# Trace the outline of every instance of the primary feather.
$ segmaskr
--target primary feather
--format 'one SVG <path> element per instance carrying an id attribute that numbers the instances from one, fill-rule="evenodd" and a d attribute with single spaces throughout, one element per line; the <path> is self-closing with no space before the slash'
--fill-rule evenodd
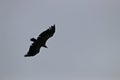
<path id="1" fill-rule="evenodd" d="M 31 45 L 27 54 L 23 56 L 25 57 L 29 57 L 34 56 L 39 53 L 41 47 L 43 47 L 47 48 L 46 43 L 48 39 L 54 35 L 55 31 L 55 25 L 54 25 L 50 27 L 48 27 L 50 28 L 46 30 L 39 35 L 37 39 L 33 38 L 31 38 L 31 41 L 33 41 L 32 45 Z"/>

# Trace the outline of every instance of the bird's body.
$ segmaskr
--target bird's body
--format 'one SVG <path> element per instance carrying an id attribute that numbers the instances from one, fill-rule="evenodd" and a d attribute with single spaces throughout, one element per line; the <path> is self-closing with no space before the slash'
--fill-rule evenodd
<path id="1" fill-rule="evenodd" d="M 33 38 L 29 39 L 33 42 L 29 49 L 28 53 L 25 55 L 23 56 L 25 57 L 29 57 L 34 56 L 39 53 L 41 47 L 43 47 L 47 48 L 46 43 L 48 39 L 54 35 L 55 31 L 55 25 L 54 25 L 50 27 L 48 27 L 50 28 L 46 30 L 39 35 L 37 39 Z"/>

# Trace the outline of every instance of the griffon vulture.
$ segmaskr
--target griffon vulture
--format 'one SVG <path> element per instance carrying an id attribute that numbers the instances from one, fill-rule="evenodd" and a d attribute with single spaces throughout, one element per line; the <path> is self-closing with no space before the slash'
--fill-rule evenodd
<path id="1" fill-rule="evenodd" d="M 48 28 L 50 29 L 48 29 L 44 31 L 39 35 L 37 39 L 33 38 L 29 39 L 33 42 L 29 49 L 28 53 L 25 55 L 23 56 L 26 57 L 30 57 L 34 56 L 39 53 L 41 47 L 47 48 L 46 43 L 48 39 L 54 35 L 55 31 L 55 25 L 52 26 Z"/>

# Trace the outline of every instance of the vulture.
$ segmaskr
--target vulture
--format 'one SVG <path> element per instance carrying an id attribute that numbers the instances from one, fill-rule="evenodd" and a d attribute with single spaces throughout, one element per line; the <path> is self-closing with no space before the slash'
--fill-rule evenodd
<path id="1" fill-rule="evenodd" d="M 48 48 L 46 45 L 47 40 L 54 35 L 55 31 L 55 24 L 53 25 L 46 30 L 41 33 L 37 38 L 38 39 L 33 38 L 29 39 L 33 42 L 31 45 L 29 49 L 29 50 L 26 55 L 23 56 L 26 57 L 30 57 L 34 56 L 39 53 L 41 47 Z"/>

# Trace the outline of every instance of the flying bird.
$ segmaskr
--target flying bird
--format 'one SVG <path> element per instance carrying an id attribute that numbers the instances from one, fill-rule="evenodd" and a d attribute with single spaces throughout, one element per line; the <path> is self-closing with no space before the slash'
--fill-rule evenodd
<path id="1" fill-rule="evenodd" d="M 29 49 L 29 50 L 26 55 L 23 56 L 26 57 L 30 57 L 34 56 L 40 52 L 40 49 L 41 47 L 48 48 L 46 45 L 47 40 L 54 35 L 55 31 L 55 24 L 53 25 L 46 30 L 41 33 L 37 38 L 38 39 L 33 38 L 29 39 L 33 42 L 31 45 Z"/>

